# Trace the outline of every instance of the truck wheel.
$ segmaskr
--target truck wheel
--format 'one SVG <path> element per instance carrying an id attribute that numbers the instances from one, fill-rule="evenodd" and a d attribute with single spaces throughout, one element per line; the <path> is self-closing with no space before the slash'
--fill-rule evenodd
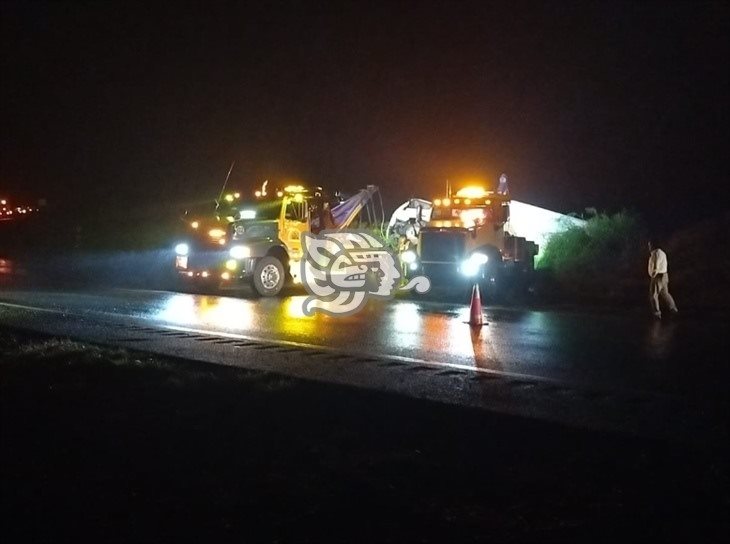
<path id="1" fill-rule="evenodd" d="M 286 276 L 284 267 L 280 260 L 271 256 L 267 256 L 257 260 L 253 272 L 253 286 L 255 290 L 259 295 L 268 297 L 277 295 L 282 289 L 286 280 Z"/>

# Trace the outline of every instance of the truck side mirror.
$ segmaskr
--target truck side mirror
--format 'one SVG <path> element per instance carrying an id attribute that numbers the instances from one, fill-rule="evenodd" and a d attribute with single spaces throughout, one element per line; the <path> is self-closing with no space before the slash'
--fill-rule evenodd
<path id="1" fill-rule="evenodd" d="M 502 223 L 506 223 L 509 219 L 510 217 L 510 213 L 509 204 L 503 204 L 501 207 L 501 216 L 502 214 L 501 221 Z"/>

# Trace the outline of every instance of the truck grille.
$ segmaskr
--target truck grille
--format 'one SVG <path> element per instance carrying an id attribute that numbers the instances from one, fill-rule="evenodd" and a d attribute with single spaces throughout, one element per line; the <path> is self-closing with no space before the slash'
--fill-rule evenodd
<path id="1" fill-rule="evenodd" d="M 465 232 L 461 231 L 447 230 L 437 230 L 429 231 L 425 230 L 421 232 L 420 244 L 421 262 L 459 262 L 463 256 L 465 244 Z"/>

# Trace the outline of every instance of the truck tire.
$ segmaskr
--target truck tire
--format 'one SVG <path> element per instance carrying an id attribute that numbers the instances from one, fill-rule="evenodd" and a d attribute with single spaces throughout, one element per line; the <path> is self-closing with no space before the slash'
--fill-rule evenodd
<path id="1" fill-rule="evenodd" d="M 284 267 L 280 260 L 271 256 L 267 256 L 258 259 L 254 267 L 252 281 L 254 290 L 261 296 L 269 297 L 278 295 L 284 286 L 286 281 L 286 275 Z"/>

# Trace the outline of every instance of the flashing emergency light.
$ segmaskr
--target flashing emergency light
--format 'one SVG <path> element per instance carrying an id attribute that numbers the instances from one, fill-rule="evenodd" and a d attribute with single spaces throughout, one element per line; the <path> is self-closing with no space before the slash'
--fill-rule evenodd
<path id="1" fill-rule="evenodd" d="M 486 196 L 490 193 L 482 187 L 476 186 L 467 186 L 457 191 L 456 196 L 462 198 L 470 198 L 474 199 L 487 197 Z"/>

